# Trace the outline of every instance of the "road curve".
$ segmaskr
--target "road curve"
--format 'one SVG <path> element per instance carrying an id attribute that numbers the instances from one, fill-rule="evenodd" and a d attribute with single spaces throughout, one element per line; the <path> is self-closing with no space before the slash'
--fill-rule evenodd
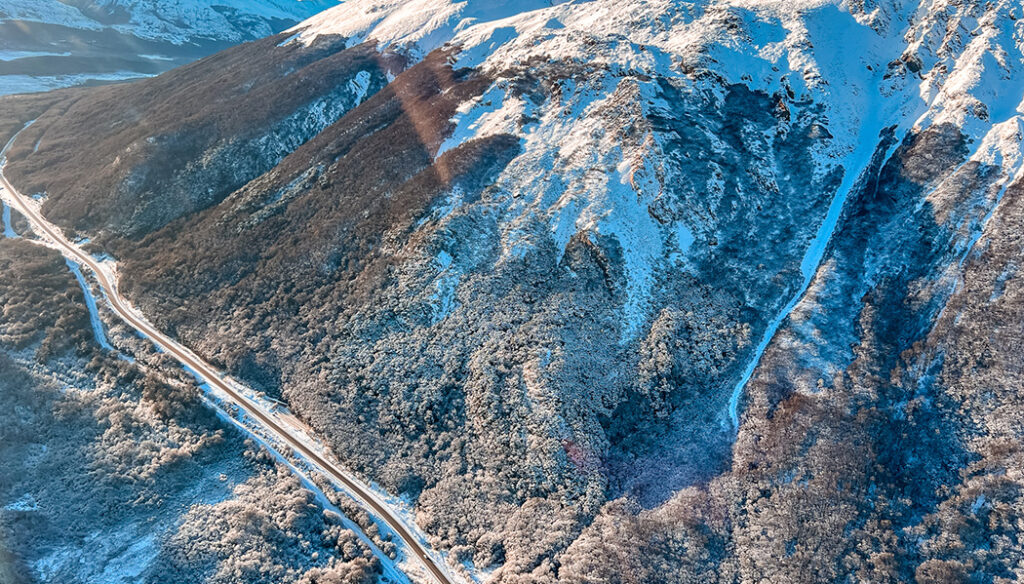
<path id="1" fill-rule="evenodd" d="M 139 316 L 126 300 L 119 295 L 116 284 L 92 257 L 67 240 L 57 227 L 52 227 L 8 180 L 3 172 L 7 152 L 17 136 L 16 134 L 0 152 L 0 184 L 9 194 L 16 209 L 24 215 L 38 235 L 45 237 L 60 248 L 66 257 L 90 269 L 105 293 L 111 307 L 124 321 L 154 342 L 161 349 L 174 357 L 182 364 L 191 369 L 207 383 L 225 393 L 247 414 L 260 421 L 264 427 L 306 460 L 320 468 L 334 482 L 343 486 L 391 528 L 420 561 L 438 584 L 458 584 L 410 531 L 395 511 L 377 498 L 370 488 L 349 476 L 338 467 L 294 436 L 260 405 L 234 389 L 220 378 L 220 373 L 188 349 L 162 333 Z"/>

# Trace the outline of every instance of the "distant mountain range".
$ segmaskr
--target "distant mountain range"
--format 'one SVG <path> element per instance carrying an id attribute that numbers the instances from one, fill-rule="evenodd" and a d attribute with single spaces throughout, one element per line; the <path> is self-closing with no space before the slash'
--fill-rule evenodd
<path id="1" fill-rule="evenodd" d="M 153 75 L 235 44 L 273 34 L 338 2 L 330 0 L 0 0 L 0 95 L 38 91 L 75 85 L 99 83 Z"/>

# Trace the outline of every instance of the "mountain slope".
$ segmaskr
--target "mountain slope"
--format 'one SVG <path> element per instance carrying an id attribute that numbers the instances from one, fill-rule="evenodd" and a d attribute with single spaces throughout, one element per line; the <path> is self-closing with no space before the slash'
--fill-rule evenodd
<path id="1" fill-rule="evenodd" d="M 275 38 L 152 81 L 85 94 L 78 102 L 54 105 L 15 143 L 8 175 L 26 190 L 47 192 L 47 216 L 90 237 L 120 261 L 127 294 L 158 324 L 234 374 L 284 399 L 357 471 L 416 502 L 419 524 L 458 563 L 494 582 L 993 581 L 1019 573 L 1020 407 L 1015 386 L 1016 232 L 1021 164 L 1022 8 L 1013 2 L 683 2 L 631 0 L 511 4 L 349 1 Z M 85 150 L 84 112 L 151 95 L 155 87 L 203 88 L 232 112 L 266 102 L 296 108 L 290 93 L 272 89 L 250 102 L 240 80 L 275 89 L 252 65 L 313 58 L 343 86 L 366 65 L 344 69 L 356 53 L 389 60 L 364 98 L 300 134 L 275 156 L 228 181 L 210 181 L 207 168 L 226 170 L 209 143 L 241 141 L 259 115 L 222 125 L 198 148 L 134 154 L 133 141 L 176 131 L 173 123 L 127 137 L 91 121 L 107 144 L 91 159 L 66 154 Z M 149 185 L 136 180 L 155 159 L 168 166 Z M 196 119 L 219 119 L 211 108 Z"/>
<path id="2" fill-rule="evenodd" d="M 193 212 L 215 202 L 276 165 L 286 155 L 387 83 L 391 70 L 401 68 L 402 58 L 377 54 L 370 45 L 344 49 L 343 41 L 307 48 L 277 46 L 281 39 L 273 37 L 234 48 L 140 84 L 105 87 L 64 101 L 41 116 L 18 146 L 31 154 L 22 166 L 10 168 L 10 177 L 20 177 L 27 192 L 53 192 L 55 197 L 48 205 L 83 229 L 112 228 L 119 232 L 148 232 L 185 213 Z M 49 166 L 53 159 L 60 159 L 60 165 Z"/>
<path id="3" fill-rule="evenodd" d="M 282 465 L 203 404 L 202 392 L 183 370 L 161 366 L 153 347 L 138 343 L 135 362 L 121 353 L 102 350 L 91 324 L 87 298 L 60 253 L 28 241 L 0 238 L 0 305 L 5 315 L 0 325 L 0 460 L 5 471 L 0 477 L 0 580 L 6 584 L 113 582 L 211 582 L 238 581 L 309 582 L 311 578 L 348 578 L 350 582 L 373 582 L 383 570 L 369 548 L 337 515 L 324 514 L 319 500 Z M 112 340 L 132 332 L 118 327 L 108 330 Z"/>
<path id="4" fill-rule="evenodd" d="M 269 36 L 337 3 L 327 0 L 153 0 L 2 0 L 0 4 L 0 95 L 40 91 L 76 85 L 149 76 L 189 62 L 237 43 Z"/>

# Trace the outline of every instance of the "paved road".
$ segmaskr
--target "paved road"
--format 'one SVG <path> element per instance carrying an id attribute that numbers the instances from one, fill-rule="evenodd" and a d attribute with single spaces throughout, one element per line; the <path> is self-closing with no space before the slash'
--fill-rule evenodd
<path id="1" fill-rule="evenodd" d="M 357 496 L 366 508 L 387 524 L 419 559 L 438 584 L 457 584 L 440 564 L 408 529 L 398 515 L 372 493 L 369 488 L 350 476 L 295 437 L 263 407 L 235 390 L 221 379 L 219 372 L 198 357 L 191 351 L 165 335 L 141 318 L 118 292 L 116 282 L 91 256 L 66 239 L 61 231 L 44 219 L 27 199 L 9 183 L 0 165 L 0 185 L 9 193 L 14 206 L 32 225 L 35 232 L 59 246 L 66 257 L 90 269 L 96 277 L 114 311 L 126 322 L 151 340 L 164 351 L 192 370 L 212 386 L 224 392 L 249 415 L 261 422 L 264 427 L 306 460 L 316 465 L 335 482 Z M 13 137 L 0 152 L 0 164 L 5 161 L 5 156 L 13 141 Z"/>

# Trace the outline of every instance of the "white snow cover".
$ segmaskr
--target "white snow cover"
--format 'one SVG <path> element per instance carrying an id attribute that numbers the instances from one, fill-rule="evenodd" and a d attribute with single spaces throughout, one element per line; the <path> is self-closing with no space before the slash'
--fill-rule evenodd
<path id="1" fill-rule="evenodd" d="M 96 30 L 103 28 L 99 23 L 85 16 L 74 6 L 55 0 L 1 0 L 0 5 L 0 22 L 7 20 L 18 20 L 34 22 L 43 22 L 81 29 Z"/>
<path id="2" fill-rule="evenodd" d="M 519 2 L 498 1 L 404 0 L 359 0 L 344 2 L 339 6 L 303 22 L 294 30 L 303 29 L 301 40 L 311 40 L 320 35 L 338 35 L 350 38 L 354 44 L 371 38 L 380 42 L 382 46 L 394 45 L 410 49 L 413 53 L 421 56 L 450 41 L 455 34 L 477 23 L 487 23 L 550 6 L 552 0 L 523 0 Z"/>
<path id="3" fill-rule="evenodd" d="M 37 76 L 29 75 L 8 75 L 0 76 L 0 96 L 7 95 L 48 91 L 60 88 L 84 84 L 90 82 L 114 82 L 145 78 L 151 75 L 126 70 L 117 72 Z"/>
<path id="4" fill-rule="evenodd" d="M 0 35 L 0 62 L 45 57 L 28 68 L 19 68 L 22 74 L 0 75 L 0 95 L 39 92 L 96 82 L 113 82 L 149 76 L 155 65 L 164 70 L 210 51 L 220 43 L 237 43 L 264 37 L 336 4 L 339 0 L 0 0 L 0 28 L 21 30 L 21 35 Z M 94 66 L 84 72 L 76 60 L 66 57 L 89 57 Z M 150 53 L 133 55 L 131 45 Z M 107 61 L 99 56 L 123 58 L 127 61 Z M 197 54 L 195 44 L 207 48 Z"/>
<path id="5" fill-rule="evenodd" d="M 207 0 L 93 0 L 103 8 L 126 10 L 130 15 L 130 23 L 113 27 L 140 37 L 170 40 L 174 42 L 186 42 L 192 37 L 204 37 L 235 42 L 270 35 L 273 31 L 267 20 L 279 20 L 294 21 L 308 17 L 336 3 L 332 0 L 220 0 L 214 3 Z"/>
<path id="6" fill-rule="evenodd" d="M 75 277 L 83 291 L 84 296 L 95 338 L 98 344 L 106 350 L 113 351 L 114 349 L 109 343 L 105 334 L 102 321 L 99 315 L 96 301 L 92 291 L 91 287 L 84 276 L 78 264 L 73 262 L 69 259 L 65 259 L 66 264 Z"/>
<path id="7" fill-rule="evenodd" d="M 17 500 L 3 507 L 4 510 L 23 512 L 35 511 L 39 508 L 35 499 L 31 493 L 26 493 Z"/>
<path id="8" fill-rule="evenodd" d="M 98 30 L 109 28 L 146 39 L 161 40 L 181 44 L 199 38 L 204 38 L 235 42 L 266 36 L 273 32 L 269 21 L 299 21 L 336 4 L 336 0 L 181 0 L 94 0 L 83 2 L 68 0 L 0 0 L 0 21 L 11 20 L 57 24 L 77 29 Z"/>
<path id="9" fill-rule="evenodd" d="M 2 206 L 3 237 L 13 239 L 19 236 L 13 228 L 11 214 L 11 210 L 7 203 L 3 201 Z"/>
<path id="10" fill-rule="evenodd" d="M 693 90 L 723 94 L 727 85 L 741 83 L 769 94 L 784 92 L 824 107 L 832 140 L 816 154 L 818 174 L 840 165 L 845 169 L 843 182 L 801 260 L 802 282 L 780 312 L 772 318 L 732 394 L 727 415 L 735 426 L 741 392 L 775 333 L 802 298 L 817 273 L 850 190 L 870 159 L 882 129 L 895 124 L 898 140 L 909 131 L 940 123 L 954 123 L 974 139 L 973 159 L 1003 166 L 1006 181 L 1022 172 L 1024 68 L 1024 16 L 1020 2 L 962 3 L 951 0 L 862 2 L 840 0 L 623 0 L 494 2 L 483 0 L 350 0 L 293 28 L 295 42 L 311 43 L 319 35 L 345 35 L 353 43 L 371 39 L 417 58 L 445 44 L 458 49 L 455 66 L 481 68 L 497 80 L 483 96 L 464 104 L 453 119 L 454 133 L 439 147 L 438 156 L 474 138 L 502 133 L 520 136 L 522 151 L 496 182 L 504 191 L 516 194 L 500 215 L 504 256 L 517 259 L 538 245 L 536 223 L 548 224 L 550 235 L 561 249 L 577 233 L 613 235 L 623 249 L 628 281 L 624 313 L 624 342 L 640 333 L 649 316 L 645 304 L 659 269 L 667 263 L 685 268 L 687 252 L 703 227 L 697 218 L 685 218 L 668 227 L 654 224 L 646 206 L 664 184 L 658 172 L 660 144 L 656 135 L 639 144 L 625 145 L 608 138 L 611 129 L 602 126 L 602 113 L 630 104 L 637 110 L 625 113 L 626 119 L 639 121 L 665 104 L 651 84 L 637 80 L 648 75 L 679 79 L 694 69 L 713 72 L 715 79 L 693 78 Z M 602 66 L 606 72 L 562 81 L 561 103 L 544 108 L 509 93 L 511 77 L 536 62 Z M 709 197 L 723 186 L 708 183 Z"/>
<path id="11" fill-rule="evenodd" d="M 8 50 L 0 50 L 0 61 L 11 61 L 19 59 L 37 57 L 66 57 L 72 54 L 68 52 L 57 53 L 53 52 L 29 51 Z"/>

